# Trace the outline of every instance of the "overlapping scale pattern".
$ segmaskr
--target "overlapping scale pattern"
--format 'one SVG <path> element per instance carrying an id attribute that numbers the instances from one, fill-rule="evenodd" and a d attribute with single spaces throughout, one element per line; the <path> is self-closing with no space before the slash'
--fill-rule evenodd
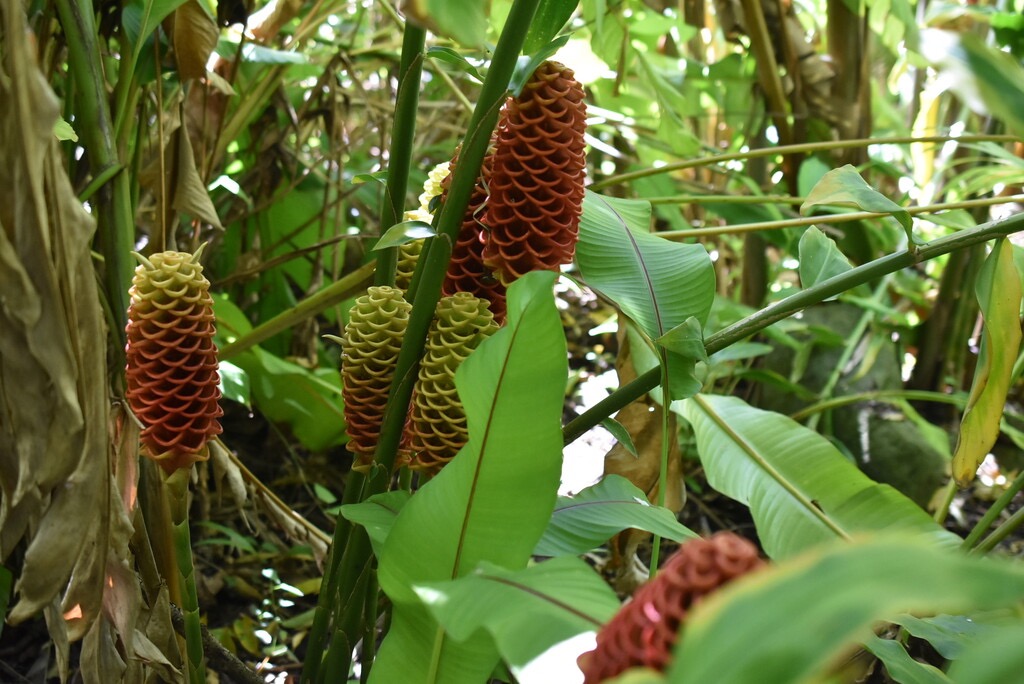
<path id="1" fill-rule="evenodd" d="M 520 96 L 506 103 L 499 126 L 495 156 L 489 186 L 490 194 L 483 222 L 490 231 L 483 250 L 484 263 L 506 284 L 532 270 L 559 270 L 560 265 L 571 263 L 574 255 L 584 194 L 586 112 L 583 89 L 571 70 L 556 62 L 548 61 L 541 64 L 525 85 Z"/>
<path id="2" fill-rule="evenodd" d="M 222 431 L 218 420 L 221 415 L 217 352 L 214 342 L 215 319 L 209 285 L 197 255 L 167 250 L 142 259 L 133 276 L 128 314 L 126 358 L 127 398 L 130 407 L 143 426 L 141 439 L 147 453 L 168 473 L 208 458 L 207 441 Z"/>
<path id="3" fill-rule="evenodd" d="M 499 329 L 488 307 L 488 302 L 464 291 L 440 299 L 428 337 L 412 399 L 405 447 L 411 458 L 409 467 L 434 474 L 451 460 L 466 443 L 468 436 L 465 412 L 457 394 L 454 379 L 457 368 L 481 342 Z"/>
<path id="4" fill-rule="evenodd" d="M 720 532 L 707 539 L 688 539 L 664 564 L 653 579 L 638 589 L 632 600 L 624 606 L 598 634 L 596 649 L 579 657 L 579 664 L 585 675 L 585 684 L 596 684 L 612 678 L 631 668 L 643 666 L 664 672 L 669 665 L 680 627 L 684 623 L 691 608 L 706 596 L 723 585 L 763 565 L 755 546 L 748 541 L 730 532 Z"/>
<path id="5" fill-rule="evenodd" d="M 424 239 L 410 241 L 399 246 L 396 265 L 395 286 L 402 291 L 405 296 L 408 296 L 409 289 L 416 266 L 424 244 Z M 429 223 L 429 216 L 427 220 Z"/>
<path id="6" fill-rule="evenodd" d="M 454 245 L 451 258 L 442 287 L 442 295 L 453 295 L 458 292 L 466 292 L 488 301 L 497 325 L 503 324 L 506 313 L 506 288 L 483 263 L 483 255 L 486 232 L 480 221 L 483 208 L 488 199 L 488 185 L 494 160 L 493 149 L 483 160 L 480 172 L 463 218 L 459 234 Z M 451 174 L 441 182 L 445 195 L 451 181 Z M 458 152 L 450 163 L 453 170 L 458 160 Z"/>
<path id="7" fill-rule="evenodd" d="M 382 419 L 402 342 L 412 307 L 404 298 L 400 289 L 387 286 L 368 287 L 367 293 L 357 299 L 349 314 L 349 320 L 342 338 L 341 372 L 347 433 L 349 440 L 347 447 L 356 457 L 354 468 L 365 468 L 370 465 L 380 433 Z"/>

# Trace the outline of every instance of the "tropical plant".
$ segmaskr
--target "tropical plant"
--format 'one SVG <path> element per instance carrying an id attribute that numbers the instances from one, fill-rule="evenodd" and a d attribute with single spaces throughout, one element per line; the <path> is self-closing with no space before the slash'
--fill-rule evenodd
<path id="1" fill-rule="evenodd" d="M 7 621 L 0 657 L 18 678 L 34 665 L 65 682 L 205 681 L 209 669 L 238 681 L 264 681 L 245 662 L 301 665 L 301 682 L 553 681 L 533 663 L 554 653 L 587 682 L 1007 681 L 1020 667 L 1024 565 L 994 550 L 1020 527 L 1021 369 L 1021 214 L 1024 138 L 1021 6 L 837 2 L 679 4 L 650 0 L 436 0 L 251 4 L 173 0 L 0 2 L 0 249 L 0 608 Z M 599 480 L 565 492 L 565 450 L 585 434 L 614 436 Z M 617 368 L 620 385 L 597 402 L 579 398 L 602 363 Z M 11 645 L 46 634 L 53 648 L 34 663 Z M 574 318 L 585 298 L 603 319 L 588 332 Z M 594 652 L 574 637 L 600 631 Z M 948 514 L 966 508 L 978 513 L 968 524 Z"/>

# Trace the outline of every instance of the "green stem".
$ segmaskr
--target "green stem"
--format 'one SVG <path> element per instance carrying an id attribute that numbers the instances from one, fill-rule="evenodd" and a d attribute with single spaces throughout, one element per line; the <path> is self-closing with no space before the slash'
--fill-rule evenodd
<path id="1" fill-rule="evenodd" d="M 916 247 L 885 256 L 818 283 L 814 286 L 789 296 L 709 336 L 705 341 L 706 352 L 711 355 L 776 323 L 811 305 L 816 304 L 859 285 L 948 253 L 1010 234 L 1024 229 L 1024 213 L 1009 218 L 984 224 L 937 239 Z M 570 443 L 612 414 L 656 387 L 660 380 L 660 369 L 653 368 L 613 393 L 567 424 L 563 430 L 563 443 Z"/>
<path id="2" fill-rule="evenodd" d="M 667 500 L 668 465 L 670 449 L 669 438 L 675 439 L 675 435 L 669 435 L 670 396 L 668 388 L 668 353 L 663 347 L 659 347 L 662 395 L 661 409 L 661 438 L 662 436 L 659 470 L 657 505 L 664 508 Z M 654 534 L 652 540 L 652 546 L 649 570 L 650 578 L 654 578 L 658 572 L 661 538 L 659 534 Z"/>
<path id="3" fill-rule="evenodd" d="M 883 138 L 869 138 L 797 144 L 755 149 L 741 152 L 716 155 L 653 167 L 614 176 L 595 182 L 590 188 L 595 191 L 611 186 L 621 184 L 638 179 L 685 169 L 700 167 L 733 161 L 786 155 L 798 153 L 810 154 L 816 152 L 863 147 L 874 145 L 897 144 L 943 143 L 947 142 L 968 143 L 986 142 L 1015 143 L 1020 139 L 1012 135 L 978 134 L 958 136 L 902 136 Z"/>
<path id="4" fill-rule="evenodd" d="M 911 401 L 927 401 L 950 404 L 962 407 L 966 405 L 967 398 L 966 394 L 952 394 L 930 391 L 893 389 L 861 392 L 828 399 L 811 405 L 789 415 L 792 420 L 799 422 L 810 415 L 865 401 L 883 401 L 900 399 Z"/>
<path id="5" fill-rule="evenodd" d="M 55 0 L 68 48 L 67 63 L 75 82 L 76 116 L 81 118 L 75 122 L 87 152 L 90 167 L 98 175 L 105 175 L 110 169 L 124 167 L 119 159 L 103 74 L 92 3 L 88 0 Z M 131 199 L 129 173 L 114 173 L 108 185 L 100 186 L 98 199 L 93 204 L 93 214 L 97 219 L 101 248 L 105 262 L 106 294 L 119 323 L 113 345 L 119 355 L 123 355 L 127 309 L 127 293 L 134 267 L 130 255 L 133 246 L 135 227 Z M 124 362 L 114 358 L 111 368 L 123 368 Z"/>
<path id="6" fill-rule="evenodd" d="M 284 311 L 240 337 L 219 351 L 220 360 L 227 360 L 245 351 L 276 334 L 318 314 L 327 309 L 353 296 L 367 287 L 374 270 L 374 263 L 369 263 L 305 299 L 293 307 Z"/>
<path id="7" fill-rule="evenodd" d="M 971 531 L 962 544 L 962 549 L 969 550 L 975 548 L 984 533 L 988 531 L 996 519 L 1007 507 L 1019 491 L 1024 488 L 1024 471 L 1022 471 L 986 512 Z"/>
<path id="8" fill-rule="evenodd" d="M 376 451 L 374 468 L 362 487 L 358 500 L 386 491 L 390 483 L 419 361 L 437 302 L 452 249 L 471 195 L 526 34 L 540 0 L 515 0 L 495 49 L 491 64 L 481 89 L 478 104 L 473 113 L 447 196 L 436 223 L 438 236 L 429 240 L 418 262 L 414 279 L 415 293 L 412 310 L 399 357 Z M 329 570 L 332 581 L 337 572 L 337 591 L 321 592 L 315 620 L 325 624 L 337 608 L 335 604 L 337 595 L 351 595 L 352 583 L 369 561 L 370 547 L 365 533 L 361 529 L 353 532 L 350 525 L 338 524 L 332 547 L 344 549 L 336 570 Z M 320 665 L 323 638 L 322 633 L 317 634 L 320 643 L 314 643 L 311 631 L 309 652 L 302 675 L 302 683 L 313 682 Z"/>
<path id="9" fill-rule="evenodd" d="M 202 634 L 191 547 L 188 519 L 188 487 L 191 468 L 180 468 L 165 477 L 163 482 L 170 506 L 176 561 L 183 589 L 181 610 L 184 618 L 188 679 L 189 684 L 206 684 Z"/>
<path id="10" fill-rule="evenodd" d="M 401 221 L 404 211 L 404 205 L 412 157 L 426 34 L 425 30 L 412 24 L 406 24 L 399 70 L 399 80 L 389 154 L 387 179 L 380 223 L 382 232 Z M 375 285 L 393 285 L 397 261 L 398 247 L 393 247 L 378 251 Z"/>
<path id="11" fill-rule="evenodd" d="M 985 539 L 976 546 L 972 551 L 974 553 L 986 553 L 990 551 L 999 543 L 1024 523 L 1024 509 L 1020 509 L 1014 513 L 1011 517 L 1001 524 Z"/>

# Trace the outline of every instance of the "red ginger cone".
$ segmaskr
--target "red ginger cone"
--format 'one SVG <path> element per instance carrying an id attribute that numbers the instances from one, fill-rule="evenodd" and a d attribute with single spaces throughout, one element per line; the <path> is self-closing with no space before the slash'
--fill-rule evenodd
<path id="1" fill-rule="evenodd" d="M 686 621 L 689 610 L 707 595 L 736 578 L 762 566 L 756 547 L 748 541 L 730 532 L 720 532 L 707 539 L 689 539 L 667 560 L 654 579 L 639 588 L 632 599 L 598 632 L 596 649 L 580 656 L 579 664 L 585 675 L 585 684 L 597 684 L 635 667 L 647 667 L 663 672 L 669 666 L 680 626 Z"/>
<path id="2" fill-rule="evenodd" d="M 520 96 L 507 101 L 498 129 L 496 151 L 489 185 L 490 194 L 483 222 L 490 231 L 483 252 L 484 262 L 507 284 L 531 270 L 559 270 L 560 265 L 571 263 L 574 255 L 584 194 L 586 113 L 583 89 L 571 70 L 556 62 L 548 61 L 540 65 L 525 85 Z"/>
<path id="3" fill-rule="evenodd" d="M 494 158 L 492 151 L 484 158 L 480 172 L 463 218 L 459 234 L 454 245 L 446 276 L 442 286 L 442 294 L 448 297 L 462 291 L 488 301 L 496 324 L 503 325 L 506 313 L 506 287 L 492 275 L 491 270 L 483 264 L 484 243 L 486 236 L 485 228 L 480 222 L 481 210 L 488 198 L 488 189 Z M 443 202 L 451 183 L 452 175 L 448 175 L 441 183 Z M 457 163 L 459 154 L 457 151 L 450 164 L 453 171 Z"/>
<path id="4" fill-rule="evenodd" d="M 146 258 L 140 256 L 130 292 L 127 333 L 127 401 L 144 428 L 140 436 L 147 452 L 168 474 L 208 458 L 207 441 L 222 431 L 218 419 L 221 415 L 217 352 L 214 342 L 215 322 L 208 281 L 202 274 L 199 254 L 165 251 Z"/>

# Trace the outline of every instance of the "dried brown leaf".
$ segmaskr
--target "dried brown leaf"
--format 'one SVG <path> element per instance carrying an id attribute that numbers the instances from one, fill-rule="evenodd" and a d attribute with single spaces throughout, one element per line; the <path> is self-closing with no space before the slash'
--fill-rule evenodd
<path id="1" fill-rule="evenodd" d="M 205 77 L 207 62 L 216 45 L 219 34 L 217 25 L 215 20 L 198 0 L 189 0 L 174 11 L 172 38 L 181 81 Z"/>

